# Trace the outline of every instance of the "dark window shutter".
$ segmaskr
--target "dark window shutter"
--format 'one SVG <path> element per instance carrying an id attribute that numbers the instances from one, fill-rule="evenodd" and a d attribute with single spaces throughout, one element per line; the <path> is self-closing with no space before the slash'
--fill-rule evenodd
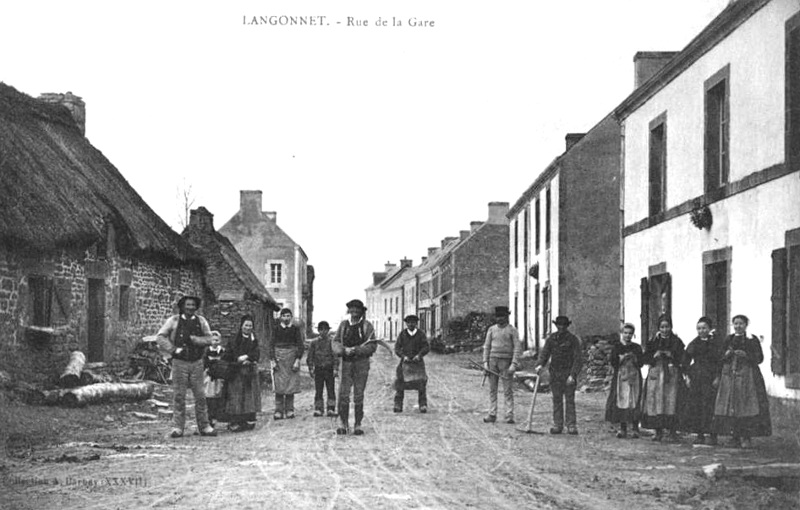
<path id="1" fill-rule="evenodd" d="M 671 318 L 672 316 L 671 298 L 672 294 L 671 276 L 668 272 L 663 275 L 663 281 L 662 294 L 664 297 L 663 308 L 665 313 Z"/>
<path id="2" fill-rule="evenodd" d="M 787 250 L 784 248 L 772 251 L 772 330 L 771 353 L 771 369 L 774 375 L 786 375 L 786 325 L 787 263 Z"/>
<path id="3" fill-rule="evenodd" d="M 800 389 L 800 244 L 788 246 L 787 258 L 788 286 L 787 312 L 786 363 L 786 387 Z"/>
<path id="4" fill-rule="evenodd" d="M 641 329 L 640 333 L 642 340 L 642 345 L 649 337 L 649 309 L 650 295 L 649 282 L 647 277 L 641 279 L 640 290 L 641 288 L 641 315 L 640 313 Z"/>

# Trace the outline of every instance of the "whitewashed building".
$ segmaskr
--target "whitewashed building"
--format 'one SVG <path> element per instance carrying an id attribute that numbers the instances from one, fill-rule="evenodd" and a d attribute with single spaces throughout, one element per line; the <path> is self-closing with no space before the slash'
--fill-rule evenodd
<path id="1" fill-rule="evenodd" d="M 699 35 L 615 110 L 622 132 L 622 169 L 623 317 L 640 326 L 639 337 L 654 335 L 658 314 L 671 313 L 676 333 L 687 342 L 695 336 L 695 323 L 701 315 L 711 316 L 719 333 L 730 333 L 730 317 L 743 313 L 751 319 L 748 332 L 761 337 L 766 361 L 760 365 L 770 396 L 800 399 L 800 171 L 800 2 L 796 0 L 739 0 L 730 3 Z"/>

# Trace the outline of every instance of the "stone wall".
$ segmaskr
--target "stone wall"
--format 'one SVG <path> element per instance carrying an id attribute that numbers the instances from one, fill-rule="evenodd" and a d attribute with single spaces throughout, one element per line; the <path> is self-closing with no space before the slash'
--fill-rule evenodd
<path id="1" fill-rule="evenodd" d="M 56 381 L 73 350 L 88 351 L 87 305 L 88 301 L 88 277 L 105 280 L 105 322 L 102 369 L 116 371 L 126 368 L 131 349 L 144 336 L 155 334 L 168 316 L 174 313 L 176 300 L 183 294 L 202 295 L 202 269 L 197 266 L 179 267 L 175 264 L 154 260 L 113 258 L 106 260 L 97 260 L 87 253 L 63 251 L 59 253 L 38 255 L 19 253 L 0 248 L 0 367 L 16 379 L 47 384 Z M 30 328 L 32 320 L 32 298 L 29 280 L 32 275 L 43 276 L 51 291 L 50 327 L 42 331 Z M 129 285 L 129 313 L 127 319 L 120 318 L 120 283 Z"/>

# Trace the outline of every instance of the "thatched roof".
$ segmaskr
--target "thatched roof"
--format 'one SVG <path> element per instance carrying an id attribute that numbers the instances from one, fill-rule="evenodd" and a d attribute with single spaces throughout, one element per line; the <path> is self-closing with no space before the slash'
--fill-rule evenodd
<path id="1" fill-rule="evenodd" d="M 0 243 L 13 248 L 48 251 L 63 248 L 85 248 L 103 239 L 112 228 L 117 250 L 124 254 L 149 254 L 181 261 L 200 261 L 199 255 L 150 208 L 108 159 L 84 137 L 66 107 L 37 100 L 0 82 Z"/>
<path id="2" fill-rule="evenodd" d="M 191 211 L 191 222 L 181 235 L 192 244 L 203 257 L 206 268 L 206 285 L 216 296 L 218 300 L 229 300 L 234 301 L 254 299 L 265 303 L 277 312 L 280 308 L 259 279 L 253 272 L 229 240 L 213 228 L 213 216 L 204 206 Z"/>

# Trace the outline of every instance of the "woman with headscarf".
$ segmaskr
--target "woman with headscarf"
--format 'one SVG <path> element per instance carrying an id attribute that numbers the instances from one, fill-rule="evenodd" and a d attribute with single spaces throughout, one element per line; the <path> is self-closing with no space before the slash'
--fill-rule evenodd
<path id="1" fill-rule="evenodd" d="M 234 432 L 250 430 L 255 427 L 256 413 L 261 411 L 261 400 L 257 366 L 260 355 L 258 340 L 253 332 L 254 326 L 253 318 L 245 314 L 241 319 L 239 330 L 228 346 L 224 359 L 235 364 L 234 368 L 225 385 L 225 413 L 229 420 L 229 429 Z"/>

